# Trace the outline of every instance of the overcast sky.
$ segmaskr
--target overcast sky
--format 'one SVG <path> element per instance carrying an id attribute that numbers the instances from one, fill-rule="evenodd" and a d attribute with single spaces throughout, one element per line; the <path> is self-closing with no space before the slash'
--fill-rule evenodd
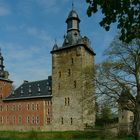
<path id="1" fill-rule="evenodd" d="M 66 32 L 66 25 L 65 21 L 69 13 L 72 8 L 72 0 L 0 0 L 0 45 L 4 59 L 5 70 L 9 71 L 10 74 L 9 79 L 13 81 L 16 87 L 22 84 L 23 80 L 33 81 L 45 79 L 51 74 L 51 56 L 50 51 L 51 51 L 56 39 L 60 47 L 63 41 L 63 37 Z M 104 58 L 102 56 L 103 50 L 108 47 L 115 35 L 117 31 L 114 25 L 109 32 L 104 31 L 104 29 L 100 27 L 98 23 L 101 19 L 102 15 L 99 13 L 89 18 L 86 14 L 87 5 L 85 0 L 74 0 L 74 6 L 81 20 L 80 25 L 80 31 L 82 36 L 87 36 L 91 41 L 92 46 L 96 54 L 95 59 L 97 63 L 101 62 Z"/>

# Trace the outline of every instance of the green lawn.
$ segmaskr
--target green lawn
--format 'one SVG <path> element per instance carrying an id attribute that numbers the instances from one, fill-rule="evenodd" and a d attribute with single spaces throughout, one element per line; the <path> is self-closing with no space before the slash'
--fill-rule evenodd
<path id="1" fill-rule="evenodd" d="M 113 136 L 109 133 L 108 133 L 101 131 L 74 131 L 58 132 L 39 132 L 33 131 L 27 132 L 7 131 L 0 131 L 0 140 L 133 140 L 133 139 L 128 137 L 126 138 L 110 138 L 110 136 Z"/>
<path id="2" fill-rule="evenodd" d="M 53 139 L 49 138 L 41 138 L 43 139 L 39 138 L 0 138 L 0 140 L 134 140 L 131 138 L 119 138 L 121 139 L 117 138 L 108 138 L 104 139 L 100 138 L 93 138 L 87 139 L 89 138 L 85 139 L 79 138 L 73 139 L 67 138 L 69 139 L 65 138 L 51 138 Z"/>

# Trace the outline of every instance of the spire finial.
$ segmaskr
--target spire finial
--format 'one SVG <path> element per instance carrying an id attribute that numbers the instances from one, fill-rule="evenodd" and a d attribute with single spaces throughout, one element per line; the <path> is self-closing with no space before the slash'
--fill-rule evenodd
<path id="1" fill-rule="evenodd" d="M 74 1 L 72 0 L 72 10 L 74 10 Z"/>
<path id="2" fill-rule="evenodd" d="M 54 42 L 55 40 L 55 44 L 57 44 L 57 39 L 55 38 Z"/>
<path id="3" fill-rule="evenodd" d="M 0 48 L 0 56 L 1 54 L 1 46 Z"/>

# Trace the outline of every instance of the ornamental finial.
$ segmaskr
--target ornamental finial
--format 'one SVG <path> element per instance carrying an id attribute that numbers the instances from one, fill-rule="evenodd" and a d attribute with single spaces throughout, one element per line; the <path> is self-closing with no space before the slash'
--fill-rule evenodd
<path id="1" fill-rule="evenodd" d="M 74 1 L 72 0 L 72 10 L 74 10 Z"/>

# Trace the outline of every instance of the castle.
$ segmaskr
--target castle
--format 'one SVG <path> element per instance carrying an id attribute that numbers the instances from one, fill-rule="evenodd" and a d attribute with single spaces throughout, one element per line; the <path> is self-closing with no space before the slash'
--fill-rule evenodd
<path id="1" fill-rule="evenodd" d="M 13 91 L 12 85 L 12 81 L 8 79 L 8 72 L 4 70 L 3 57 L 0 52 L 0 116 L 0 130 L 21 130 L 26 131 L 30 130 L 51 131 L 83 130 L 89 128 L 94 127 L 95 121 L 95 99 L 94 95 L 95 91 L 95 86 L 93 81 L 94 71 L 94 58 L 95 54 L 90 45 L 90 41 L 86 36 L 84 37 L 81 36 L 79 26 L 80 20 L 76 11 L 73 8 L 69 13 L 69 14 L 66 20 L 67 26 L 67 33 L 64 38 L 64 41 L 61 47 L 60 47 L 55 43 L 51 52 L 52 56 L 52 76 L 49 76 L 48 79 L 38 81 L 30 82 L 26 81 L 16 89 Z"/>

